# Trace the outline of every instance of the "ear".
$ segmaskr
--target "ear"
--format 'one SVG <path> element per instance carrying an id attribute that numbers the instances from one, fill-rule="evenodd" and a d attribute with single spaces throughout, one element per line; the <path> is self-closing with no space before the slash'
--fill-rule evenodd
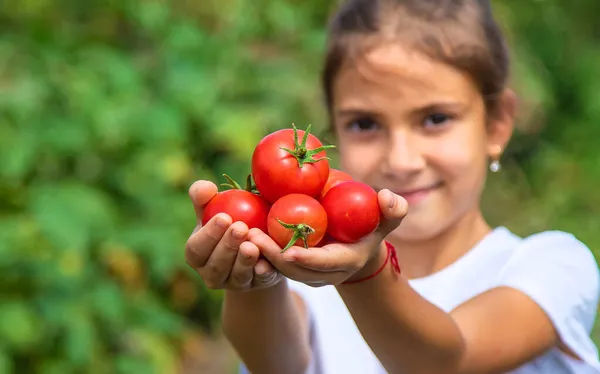
<path id="1" fill-rule="evenodd" d="M 517 109 L 517 97 L 514 91 L 510 89 L 505 89 L 502 94 L 495 114 L 490 118 L 488 126 L 488 142 L 487 146 L 489 155 L 494 159 L 498 159 L 503 151 L 507 146 L 513 133 L 515 120 Z"/>

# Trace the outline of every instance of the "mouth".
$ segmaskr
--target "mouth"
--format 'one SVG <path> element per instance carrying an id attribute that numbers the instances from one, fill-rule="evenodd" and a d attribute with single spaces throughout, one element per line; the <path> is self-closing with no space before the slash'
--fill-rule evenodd
<path id="1" fill-rule="evenodd" d="M 430 193 L 441 187 L 443 184 L 443 182 L 438 182 L 427 186 L 407 189 L 401 190 L 391 190 L 396 194 L 401 196 L 410 204 L 415 204 L 422 201 L 430 195 Z"/>

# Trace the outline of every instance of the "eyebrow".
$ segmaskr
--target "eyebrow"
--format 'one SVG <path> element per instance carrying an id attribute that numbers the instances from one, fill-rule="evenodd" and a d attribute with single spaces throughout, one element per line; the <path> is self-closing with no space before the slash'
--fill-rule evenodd
<path id="1" fill-rule="evenodd" d="M 354 117 L 363 116 L 375 117 L 379 115 L 376 112 L 362 109 L 358 108 L 348 108 L 346 109 L 341 109 L 337 111 L 338 116 Z"/>
<path id="2" fill-rule="evenodd" d="M 421 115 L 437 111 L 450 111 L 457 112 L 462 111 L 469 107 L 469 103 L 465 103 L 456 101 L 441 101 L 431 103 L 415 108 L 411 109 L 411 115 L 418 114 L 416 115 Z M 347 108 L 342 108 L 336 112 L 338 116 L 356 117 L 359 116 L 368 116 L 375 117 L 380 115 L 376 111 L 355 107 L 349 107 Z"/>
<path id="3" fill-rule="evenodd" d="M 463 111 L 469 107 L 469 103 L 462 102 L 456 101 L 446 101 L 444 102 L 434 102 L 423 106 L 416 109 L 412 110 L 413 113 L 420 114 L 424 114 L 433 112 L 438 111 L 444 111 L 459 112 Z"/>

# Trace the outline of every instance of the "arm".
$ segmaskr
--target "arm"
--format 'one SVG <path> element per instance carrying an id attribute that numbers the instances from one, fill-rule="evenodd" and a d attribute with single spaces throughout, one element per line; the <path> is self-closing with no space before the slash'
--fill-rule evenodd
<path id="1" fill-rule="evenodd" d="M 405 279 L 397 276 L 390 270 L 364 283 L 338 286 L 338 290 L 367 342 L 389 372 L 425 373 L 503 373 L 521 365 L 533 358 L 556 343 L 556 335 L 549 320 L 541 309 L 529 298 L 516 290 L 503 288 L 492 290 L 464 304 L 449 314 L 436 307 L 413 290 Z"/>
<path id="2" fill-rule="evenodd" d="M 447 313 L 435 307 L 415 292 L 404 278 L 398 277 L 389 269 L 367 282 L 337 287 L 366 340 L 388 370 L 395 373 L 400 367 L 407 372 L 450 373 L 503 373 L 521 366 L 554 347 L 596 372 L 600 372 L 596 348 L 589 336 L 596 314 L 600 284 L 598 267 L 590 250 L 571 235 L 558 232 L 548 232 L 530 237 L 523 242 L 497 279 L 496 287 L 475 297 Z M 364 273 L 369 275 L 372 270 L 366 268 Z M 416 347 L 411 351 L 403 351 L 407 348 Z M 383 322 L 376 325 L 373 320 Z"/>
<path id="3" fill-rule="evenodd" d="M 464 351 L 464 341 L 456 323 L 440 309 L 426 301 L 412 289 L 404 278 L 399 276 L 389 267 L 374 278 L 361 283 L 337 286 L 338 291 L 367 343 L 389 373 L 401 372 L 452 373 Z M 372 269 L 368 265 L 359 273 L 370 274 Z M 382 263 L 383 259 L 379 256 L 374 259 L 373 263 Z M 358 274 L 354 278 L 360 279 L 364 277 Z"/>
<path id="4" fill-rule="evenodd" d="M 187 262 L 202 278 L 208 289 L 226 289 L 222 316 L 224 332 L 250 370 L 257 374 L 282 373 L 303 373 L 308 364 L 309 354 L 307 315 L 302 300 L 288 291 L 287 284 L 269 263 L 260 257 L 260 250 L 249 241 L 254 235 L 264 235 L 259 229 L 248 230 L 247 225 L 242 222 L 232 222 L 232 217 L 222 213 L 216 215 L 202 227 L 202 218 L 204 206 L 217 194 L 217 188 L 212 182 L 198 181 L 190 189 L 190 195 L 197 217 L 197 224 L 186 244 L 185 257 Z"/>
<path id="5" fill-rule="evenodd" d="M 280 373 L 300 374 L 305 372 L 310 358 L 310 350 L 308 320 L 306 308 L 301 298 L 290 290 L 285 280 L 270 288 L 245 292 L 234 292 L 226 291 L 222 319 L 225 334 L 245 364 L 251 372 L 257 374 Z"/>

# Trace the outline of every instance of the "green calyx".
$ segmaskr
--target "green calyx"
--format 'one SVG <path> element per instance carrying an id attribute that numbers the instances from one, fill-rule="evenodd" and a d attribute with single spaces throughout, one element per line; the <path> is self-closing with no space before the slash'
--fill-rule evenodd
<path id="1" fill-rule="evenodd" d="M 221 184 L 221 186 L 230 188 L 231 189 L 235 189 L 244 190 L 255 194 L 259 194 L 259 192 L 254 184 L 252 180 L 252 174 L 248 174 L 248 175 L 246 179 L 246 184 L 245 188 L 243 188 L 234 180 L 229 176 L 227 174 L 223 174 L 223 175 L 228 182 L 229 183 L 225 183 Z"/>
<path id="2" fill-rule="evenodd" d="M 310 123 L 304 133 L 303 139 L 300 143 L 298 137 L 298 132 L 295 124 L 293 124 L 294 136 L 294 150 L 283 147 L 280 148 L 289 153 L 297 159 L 300 168 L 306 163 L 315 163 L 325 159 L 330 160 L 330 157 L 323 157 L 316 159 L 313 157 L 317 154 L 328 149 L 335 148 L 335 145 L 328 145 L 309 150 L 306 147 L 307 140 L 311 129 Z"/>
<path id="3" fill-rule="evenodd" d="M 316 232 L 311 226 L 304 224 L 288 224 L 284 222 L 279 219 L 277 219 L 282 226 L 287 229 L 293 230 L 293 235 L 291 239 L 286 246 L 282 249 L 280 253 L 284 252 L 295 244 L 298 239 L 302 239 L 304 248 L 308 248 L 308 244 L 307 239 L 309 235 L 310 235 Z"/>

